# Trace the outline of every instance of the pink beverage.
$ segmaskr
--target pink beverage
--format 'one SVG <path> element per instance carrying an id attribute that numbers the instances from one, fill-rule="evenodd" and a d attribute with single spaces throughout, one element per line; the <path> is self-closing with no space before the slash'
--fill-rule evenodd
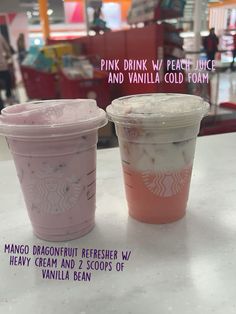
<path id="1" fill-rule="evenodd" d="M 94 100 L 76 99 L 78 100 L 63 100 L 45 101 L 11 106 L 4 109 L 0 118 L 0 133 L 6 136 L 7 143 L 12 153 L 28 212 L 35 234 L 40 238 L 50 241 L 61 241 L 73 239 L 80 237 L 87 233 L 94 227 L 95 220 L 96 172 L 96 148 L 98 137 L 98 129 L 107 123 L 105 112 L 98 108 Z"/>
<path id="2" fill-rule="evenodd" d="M 115 123 L 117 136 L 118 136 L 123 169 L 126 195 L 130 216 L 142 222 L 159 224 L 172 222 L 181 218 L 185 215 L 189 192 L 196 140 L 197 135 L 199 131 L 201 120 L 208 110 L 208 106 L 200 97 L 178 94 L 147 94 L 124 97 L 114 100 L 107 110 L 108 116 Z"/>

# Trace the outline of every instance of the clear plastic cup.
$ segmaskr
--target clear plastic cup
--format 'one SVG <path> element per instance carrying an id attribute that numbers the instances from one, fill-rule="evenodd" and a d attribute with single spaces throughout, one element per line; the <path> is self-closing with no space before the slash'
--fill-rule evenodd
<path id="1" fill-rule="evenodd" d="M 126 195 L 130 216 L 142 222 L 159 224 L 172 222 L 181 218 L 185 215 L 189 192 L 196 140 L 200 127 L 200 123 L 203 117 L 208 112 L 209 105 L 203 101 L 200 97 L 180 94 L 143 94 L 119 98 L 113 101 L 111 105 L 107 107 L 108 118 L 115 123 L 116 131 L 118 137 L 122 162 L 124 177 Z"/>
<path id="2" fill-rule="evenodd" d="M 30 219 L 35 233 L 39 238 L 50 241 L 61 241 L 73 239 L 80 237 L 87 233 L 95 226 L 96 172 L 96 148 L 98 137 L 98 129 L 107 123 L 106 115 L 104 111 L 98 108 L 95 101 L 78 99 L 79 100 L 58 100 L 37 102 L 11 106 L 4 109 L 0 118 L 0 134 L 5 135 L 8 145 L 13 157 Z"/>

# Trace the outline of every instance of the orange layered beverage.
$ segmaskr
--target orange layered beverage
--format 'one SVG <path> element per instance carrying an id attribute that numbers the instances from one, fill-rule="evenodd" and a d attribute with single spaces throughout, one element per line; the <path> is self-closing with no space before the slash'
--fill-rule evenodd
<path id="1" fill-rule="evenodd" d="M 115 122 L 116 130 L 118 136 L 123 169 L 126 197 L 130 216 L 140 221 L 148 223 L 168 223 L 182 218 L 185 214 L 188 198 L 197 135 L 199 131 L 201 119 L 207 111 L 208 105 L 199 97 L 177 94 L 148 94 L 125 97 L 116 100 L 107 108 L 108 116 Z"/>

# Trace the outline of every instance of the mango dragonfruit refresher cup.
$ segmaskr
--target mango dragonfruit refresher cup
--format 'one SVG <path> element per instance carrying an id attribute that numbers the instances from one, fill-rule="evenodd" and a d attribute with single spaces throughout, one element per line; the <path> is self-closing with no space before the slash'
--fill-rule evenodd
<path id="1" fill-rule="evenodd" d="M 185 215 L 188 198 L 195 148 L 196 140 L 200 127 L 200 123 L 203 117 L 208 112 L 209 105 L 203 101 L 200 97 L 182 94 L 143 94 L 119 98 L 113 101 L 111 105 L 107 107 L 108 118 L 115 123 L 116 131 L 118 137 L 122 162 L 126 195 L 130 216 L 142 222 L 159 224 L 172 222 L 181 218 Z"/>
<path id="2" fill-rule="evenodd" d="M 77 238 L 87 233 L 94 227 L 95 215 L 96 175 L 96 148 L 98 137 L 98 129 L 107 123 L 106 115 L 104 111 L 98 108 L 94 100 L 82 99 L 74 100 L 57 100 L 26 103 L 5 108 L 0 116 L 0 134 L 5 136 L 13 157 L 30 219 L 35 233 L 39 238 L 50 241 L 63 241 Z"/>

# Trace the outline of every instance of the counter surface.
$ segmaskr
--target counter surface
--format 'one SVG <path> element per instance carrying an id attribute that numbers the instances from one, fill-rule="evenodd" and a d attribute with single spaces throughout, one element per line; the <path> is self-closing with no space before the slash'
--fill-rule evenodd
<path id="1" fill-rule="evenodd" d="M 147 313 L 152 314 L 179 313 L 183 314 L 236 313 L 236 270 L 235 266 L 236 256 L 236 164 L 235 160 L 236 144 L 236 133 L 198 138 L 188 207 L 186 217 L 179 221 L 168 225 L 151 225 L 140 223 L 128 217 L 124 191 L 119 153 L 118 148 L 98 151 L 97 182 L 97 199 L 96 226 L 92 232 L 80 239 L 64 243 L 47 243 L 36 238 L 32 233 L 20 188 L 12 160 L 0 161 L 0 228 L 1 232 L 0 243 L 0 313 L 35 314 L 47 313 L 96 314 L 112 313 L 139 314 Z M 9 266 L 10 254 L 4 253 L 4 245 L 11 244 L 36 245 L 67 246 L 80 249 L 87 248 L 108 249 L 122 251 L 131 251 L 130 259 L 126 263 L 123 271 L 93 271 L 91 282 L 67 280 L 43 280 L 40 269 L 34 266 Z"/>

